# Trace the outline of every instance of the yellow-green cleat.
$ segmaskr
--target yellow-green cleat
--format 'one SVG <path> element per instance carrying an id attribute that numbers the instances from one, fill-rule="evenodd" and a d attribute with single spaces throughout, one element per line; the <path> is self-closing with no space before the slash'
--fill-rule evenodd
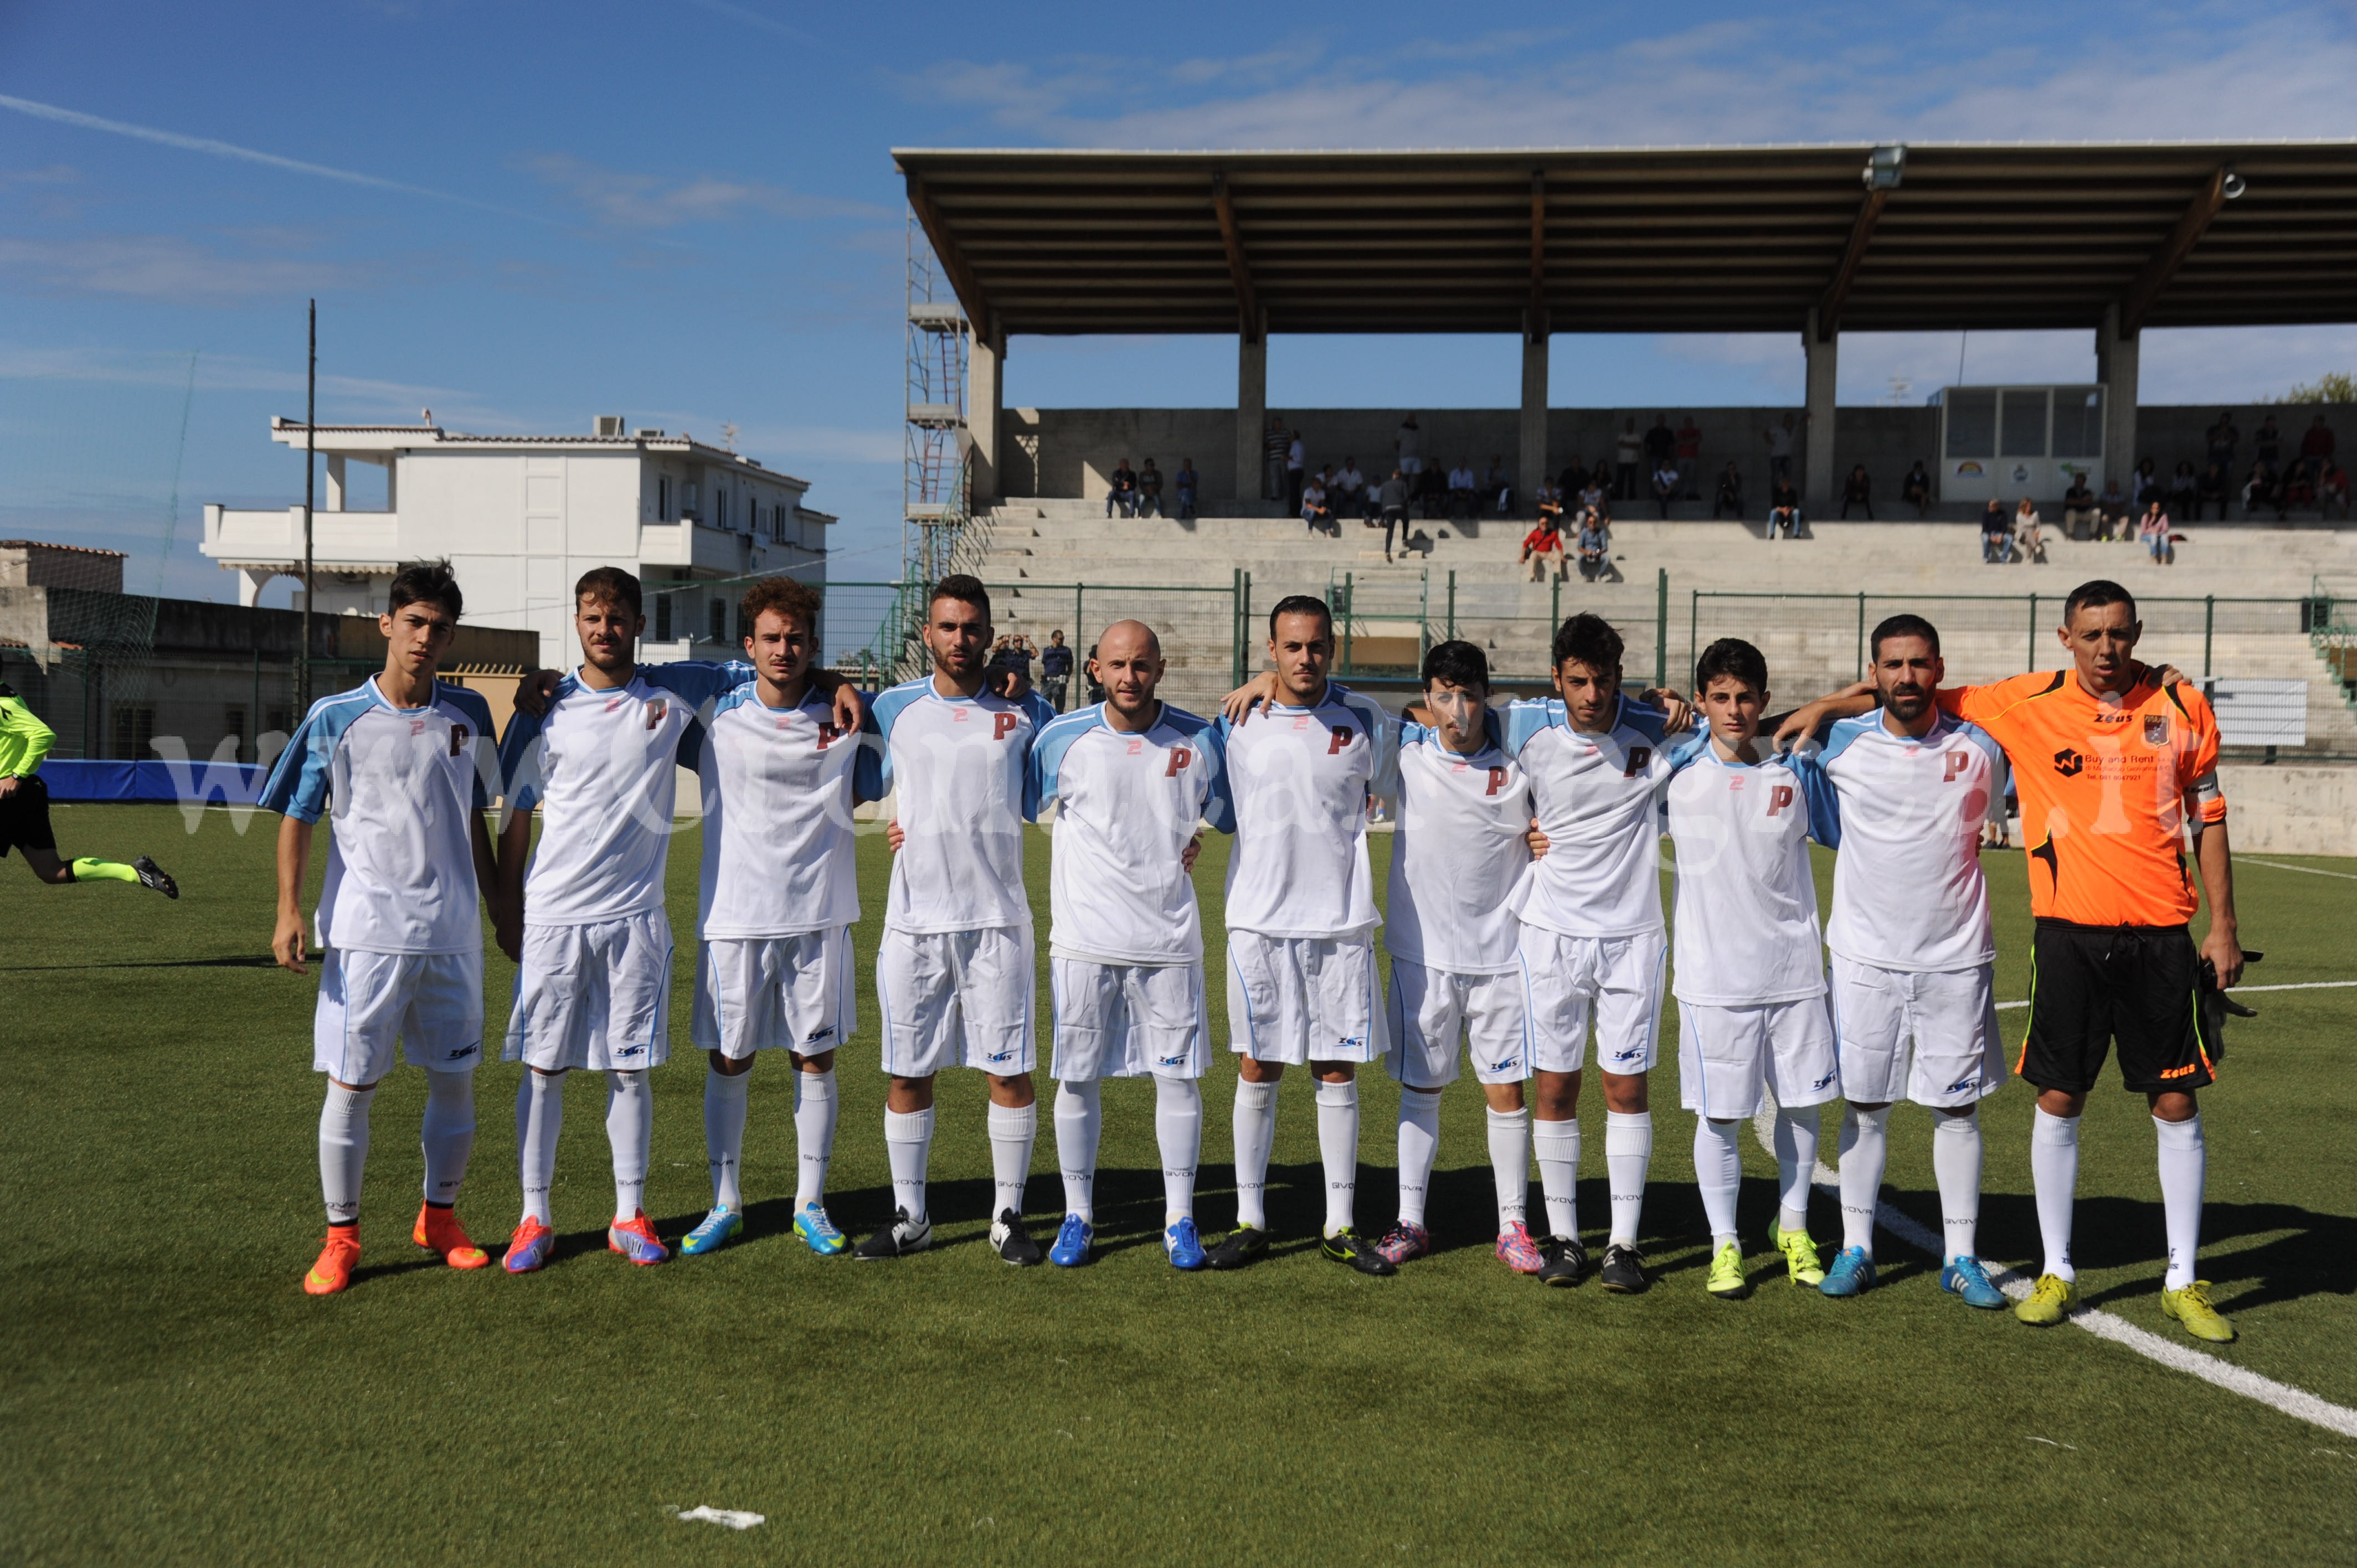
<path id="1" fill-rule="evenodd" d="M 1825 1276 L 1813 1240 L 1805 1231 L 1787 1232 L 1781 1229 L 1780 1221 L 1771 1221 L 1770 1237 L 1771 1243 L 1781 1251 L 1786 1261 L 1790 1283 L 1796 1286 L 1820 1286 Z"/>
<path id="2" fill-rule="evenodd" d="M 2162 1306 L 2166 1316 L 2179 1322 L 2189 1334 L 2199 1339 L 2220 1344 L 2231 1342 L 2236 1338 L 2236 1333 L 2229 1322 L 2214 1309 L 2208 1297 L 2209 1282 L 2198 1280 L 2179 1290 L 2163 1289 Z"/>
<path id="3" fill-rule="evenodd" d="M 1706 1281 L 1707 1293 L 1722 1299 L 1739 1299 L 1748 1294 L 1749 1288 L 1741 1246 L 1735 1242 L 1727 1242 L 1718 1247 L 1712 1259 Z"/>
<path id="4" fill-rule="evenodd" d="M 2037 1280 L 2030 1294 L 2016 1305 L 2015 1314 L 2019 1322 L 2035 1326 L 2050 1326 L 2065 1321 L 2079 1305 L 2080 1294 L 2074 1282 L 2048 1273 Z"/>

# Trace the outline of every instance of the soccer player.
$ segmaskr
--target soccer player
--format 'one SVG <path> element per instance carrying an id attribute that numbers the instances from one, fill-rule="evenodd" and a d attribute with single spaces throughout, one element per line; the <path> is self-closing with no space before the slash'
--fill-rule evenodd
<path id="1" fill-rule="evenodd" d="M 1697 700 L 1708 728 L 1674 747 L 1663 808 L 1675 848 L 1674 993 L 1680 1004 L 1680 1079 L 1684 1106 L 1697 1114 L 1694 1163 L 1714 1245 L 1706 1289 L 1722 1300 L 1741 1297 L 1749 1288 L 1737 1226 L 1739 1123 L 1760 1112 L 1765 1089 L 1777 1101 L 1774 1141 L 1780 1180 L 1780 1210 L 1769 1231 L 1794 1285 L 1820 1285 L 1824 1276 L 1806 1219 L 1819 1138 L 1818 1106 L 1840 1094 L 1807 840 L 1837 848 L 1840 835 L 1833 789 L 1814 757 L 1763 752 L 1758 735 L 1769 692 L 1765 658 L 1749 642 L 1725 638 L 1704 649 L 1696 668 Z"/>
<path id="2" fill-rule="evenodd" d="M 885 1133 L 896 1205 L 893 1220 L 853 1251 L 863 1261 L 894 1258 L 924 1250 L 932 1240 L 925 1176 L 934 1122 L 934 1078 L 944 1067 L 962 1064 L 986 1075 L 996 1194 L 990 1243 L 1003 1261 L 1018 1267 L 1037 1264 L 1043 1254 L 1023 1224 L 1024 1197 L 1036 1132 L 1033 929 L 1023 877 L 1023 825 L 1038 810 L 1027 786 L 1030 748 L 1054 714 L 1011 672 L 995 678 L 987 669 L 993 634 L 989 595 L 976 578 L 954 574 L 934 585 L 922 635 L 933 671 L 879 693 L 874 709 L 884 744 L 883 784 L 896 794 L 894 856 L 877 975 L 888 1090 Z"/>
<path id="3" fill-rule="evenodd" d="M 2016 1071 L 2040 1090 L 2030 1152 L 2045 1259 L 2040 1279 L 2015 1312 L 2023 1323 L 2042 1326 L 2064 1321 L 2080 1300 L 2071 1252 L 2080 1117 L 2115 1039 L 2126 1088 L 2147 1097 L 2155 1124 L 2168 1251 L 2162 1308 L 2197 1338 L 2223 1343 L 2235 1336 L 2195 1274 L 2207 1155 L 2196 1092 L 2214 1079 L 2196 1003 L 2200 985 L 2234 986 L 2243 972 L 2224 800 L 2215 773 L 2220 739 L 2212 713 L 2200 691 L 2133 658 L 2143 629 L 2130 593 L 2100 578 L 2079 585 L 2066 599 L 2059 635 L 2073 668 L 1937 692 L 1941 710 L 1986 729 L 2007 752 L 2021 808 L 2035 926 L 2029 1021 Z M 1871 704 L 1872 695 L 1855 688 L 1794 712 L 1782 731 L 1803 734 L 1829 717 L 1855 716 Z M 2199 907 L 2195 878 L 2211 909 L 2208 933 L 2197 949 L 2187 924 Z"/>
<path id="4" fill-rule="evenodd" d="M 837 1114 L 834 1053 L 856 1028 L 851 929 L 860 917 L 852 808 L 882 794 L 878 749 L 838 726 L 831 702 L 813 679 L 821 604 L 813 589 L 787 578 L 768 576 L 745 593 L 739 609 L 755 678 L 722 697 L 702 725 L 699 768 L 705 810 L 693 1037 L 710 1058 L 705 1101 L 705 1133 L 715 1195 L 710 1213 L 680 1243 L 685 1256 L 713 1251 L 742 1231 L 741 1164 L 750 1070 L 759 1051 L 783 1047 L 794 1072 L 798 1173 L 792 1230 L 822 1257 L 841 1254 L 849 1243 L 825 1213 L 823 1195 Z"/>
<path id="5" fill-rule="evenodd" d="M 21 849 L 26 865 L 41 882 L 56 885 L 105 881 L 133 882 L 178 899 L 177 883 L 145 855 L 127 864 L 90 857 L 59 860 L 49 816 L 48 790 L 38 773 L 54 740 L 54 733 L 4 683 L 0 683 L 0 859 L 13 848 Z"/>
<path id="6" fill-rule="evenodd" d="M 319 1164 L 329 1231 L 303 1284 L 307 1294 L 328 1295 L 345 1290 L 360 1255 L 359 1212 L 373 1093 L 393 1066 L 396 1037 L 406 1060 L 428 1070 L 424 1125 L 425 1192 L 413 1239 L 459 1270 L 486 1266 L 489 1255 L 471 1242 L 454 1211 L 476 1130 L 471 1077 L 481 1058 L 483 996 L 479 898 L 498 886 L 486 818 L 492 719 L 479 694 L 436 679 L 462 613 L 463 597 L 447 563 L 407 566 L 393 579 L 380 626 L 389 640 L 384 669 L 351 691 L 316 702 L 267 778 L 259 804 L 283 815 L 277 843 L 277 914 L 272 950 L 282 968 L 307 974 L 302 894 L 315 826 L 325 813 L 334 820 L 316 920 L 322 968 L 314 1024 L 314 1068 L 329 1079 L 318 1130 Z"/>
<path id="7" fill-rule="evenodd" d="M 1973 1306 L 1994 1309 L 2007 1304 L 1975 1253 L 1983 1149 L 1976 1104 L 2002 1086 L 2004 1073 L 1992 988 L 1995 949 L 1986 884 L 1978 860 L 1982 832 L 2003 779 L 2000 748 L 1983 729 L 1942 712 L 1935 698 L 1944 671 L 1936 628 L 1915 615 L 1896 615 L 1876 627 L 1869 646 L 1880 711 L 1836 722 L 1817 762 L 1835 785 L 1841 838 L 1825 936 L 1845 1111 L 1838 1152 L 1844 1242 L 1819 1288 L 1828 1296 L 1854 1296 L 1876 1283 L 1873 1235 L 1892 1103 L 1902 1097 L 1932 1110 L 1932 1161 L 1941 1196 L 1945 1247 L 1939 1285 Z"/>
<path id="8" fill-rule="evenodd" d="M 1211 1055 L 1200 915 L 1190 875 L 1203 822 L 1232 832 L 1220 737 L 1210 722 L 1162 702 L 1154 693 L 1167 668 L 1156 633 L 1141 622 L 1123 619 L 1100 634 L 1091 674 L 1107 692 L 1106 701 L 1049 723 L 1030 750 L 1031 793 L 1038 807 L 1060 801 L 1053 830 L 1050 882 L 1052 1073 L 1059 1082 L 1054 1118 L 1067 1211 L 1049 1260 L 1067 1268 L 1088 1262 L 1094 1240 L 1093 1184 L 1102 1124 L 1102 1078 L 1152 1075 L 1157 1090 L 1156 1128 L 1167 1194 L 1163 1241 L 1172 1265 L 1187 1272 L 1205 1266 L 1193 1206 L 1202 1115 L 1200 1084 Z"/>
<path id="9" fill-rule="evenodd" d="M 1268 649 L 1275 664 L 1275 699 L 1258 713 L 1220 720 L 1237 827 L 1226 880 L 1230 1027 L 1241 1070 L 1233 1114 L 1239 1214 L 1237 1228 L 1207 1255 L 1213 1269 L 1240 1268 L 1265 1254 L 1269 1244 L 1265 1194 L 1279 1084 L 1287 1065 L 1306 1065 L 1317 1082 L 1318 1123 L 1327 1196 L 1322 1250 L 1325 1257 L 1371 1275 L 1393 1275 L 1396 1267 L 1360 1236 L 1353 1222 L 1359 1117 L 1356 1067 L 1386 1055 L 1385 1017 L 1372 942 L 1377 924 L 1366 835 L 1370 800 L 1393 798 L 1396 786 L 1398 724 L 1372 701 L 1328 680 L 1334 647 L 1330 612 L 1321 600 L 1296 595 L 1280 600 L 1270 613 Z M 1231 707 L 1258 694 L 1250 684 L 1229 698 Z"/>

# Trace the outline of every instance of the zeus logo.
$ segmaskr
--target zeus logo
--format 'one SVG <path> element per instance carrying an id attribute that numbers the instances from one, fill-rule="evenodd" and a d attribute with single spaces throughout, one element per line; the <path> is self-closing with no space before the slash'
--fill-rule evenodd
<path id="1" fill-rule="evenodd" d="M 470 731 L 467 725 L 455 724 L 451 725 L 449 755 L 455 757 L 462 755 L 470 737 Z"/>
<path id="2" fill-rule="evenodd" d="M 1630 747 L 1623 778 L 1632 778 L 1648 766 L 1652 756 L 1652 748 L 1644 746 Z"/>
<path id="3" fill-rule="evenodd" d="M 1004 739 L 1015 730 L 1018 723 L 1017 715 L 1011 713 L 1001 713 L 995 715 L 994 733 L 994 740 Z"/>
<path id="4" fill-rule="evenodd" d="M 1962 753 L 1951 752 L 1945 754 L 1945 768 L 1943 782 L 1953 782 L 1963 773 L 1969 764 L 1969 758 Z"/>
<path id="5" fill-rule="evenodd" d="M 1175 777 L 1190 764 L 1192 757 L 1191 750 L 1184 746 L 1175 746 L 1171 750 L 1166 770 L 1166 778 Z"/>
<path id="6" fill-rule="evenodd" d="M 1792 804 L 1795 792 L 1791 785 L 1778 784 L 1770 787 L 1767 815 L 1771 818 L 1780 814 L 1782 810 Z"/>
<path id="7" fill-rule="evenodd" d="M 1979 1075 L 1975 1074 L 1947 1086 L 1946 1092 L 1952 1094 L 1967 1092 L 1978 1088 L 1981 1080 Z"/>
<path id="8" fill-rule="evenodd" d="M 1813 1090 L 1824 1089 L 1834 1082 L 1838 1072 L 1828 1074 L 1815 1081 L 1812 1086 Z"/>
<path id="9" fill-rule="evenodd" d="M 1351 725 L 1337 725 L 1330 730 L 1329 755 L 1335 755 L 1347 747 L 1354 738 L 1356 732 Z"/>
<path id="10" fill-rule="evenodd" d="M 1494 796 L 1498 794 L 1506 781 L 1507 773 L 1505 768 L 1493 766 L 1487 769 L 1488 780 L 1485 796 Z"/>

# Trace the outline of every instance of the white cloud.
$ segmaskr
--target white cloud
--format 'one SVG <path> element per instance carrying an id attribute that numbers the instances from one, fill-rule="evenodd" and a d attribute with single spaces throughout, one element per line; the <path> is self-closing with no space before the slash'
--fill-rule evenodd
<path id="1" fill-rule="evenodd" d="M 27 288 L 48 293 L 128 296 L 202 304 L 222 304 L 265 296 L 299 296 L 329 289 L 358 289 L 373 282 L 365 265 L 291 256 L 230 254 L 178 235 L 102 235 L 71 239 L 0 238 L 0 273 Z"/>
<path id="2" fill-rule="evenodd" d="M 704 175 L 675 180 L 604 167 L 565 154 L 537 154 L 516 158 L 514 166 L 555 187 L 608 225 L 637 230 L 662 230 L 690 222 L 721 220 L 749 213 L 795 220 L 838 219 L 889 220 L 898 216 L 891 209 L 871 203 L 809 196 L 772 185 Z"/>

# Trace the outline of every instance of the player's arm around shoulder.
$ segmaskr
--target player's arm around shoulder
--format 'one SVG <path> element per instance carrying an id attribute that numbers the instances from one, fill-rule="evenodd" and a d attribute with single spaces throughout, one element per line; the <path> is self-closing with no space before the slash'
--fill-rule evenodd
<path id="1" fill-rule="evenodd" d="M 1771 745 L 1779 749 L 1786 748 L 1812 736 L 1831 721 L 1857 716 L 1872 711 L 1878 705 L 1873 682 L 1862 681 L 1793 709 L 1774 725 Z M 1941 693 L 1943 708 L 1947 693 Z"/>

